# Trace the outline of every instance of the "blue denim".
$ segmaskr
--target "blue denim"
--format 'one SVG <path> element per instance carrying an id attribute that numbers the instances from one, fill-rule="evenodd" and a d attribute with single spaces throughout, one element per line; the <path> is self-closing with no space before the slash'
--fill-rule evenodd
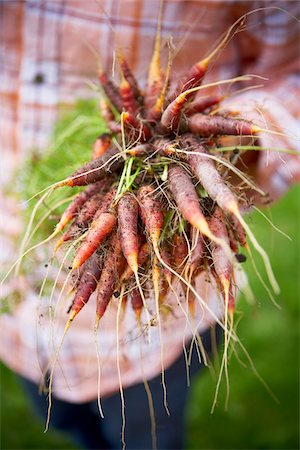
<path id="1" fill-rule="evenodd" d="M 68 433 L 80 448 L 91 449 L 121 449 L 121 412 L 120 395 L 118 393 L 101 399 L 105 419 L 100 418 L 96 401 L 80 404 L 71 404 L 55 398 L 52 407 L 50 428 L 53 427 Z M 158 450 L 168 449 L 173 450 L 182 449 L 184 445 L 185 425 L 185 407 L 188 391 L 186 376 L 186 368 L 184 356 L 182 354 L 165 373 L 168 401 L 170 416 L 167 415 L 163 404 L 163 396 L 160 375 L 149 381 L 154 405 L 156 423 L 157 445 Z M 143 383 L 139 383 L 124 390 L 125 402 L 126 426 L 125 435 L 126 449 L 152 449 L 151 430 L 148 401 Z M 31 399 L 34 409 L 45 420 L 47 408 L 47 396 L 38 394 L 37 386 L 22 377 L 22 382 Z M 199 362 L 195 349 L 191 359 L 190 373 L 192 377 L 201 371 L 203 367 Z M 211 353 L 210 331 L 206 331 L 201 337 L 207 353 Z M 217 328 L 217 341 L 220 337 L 221 331 Z"/>

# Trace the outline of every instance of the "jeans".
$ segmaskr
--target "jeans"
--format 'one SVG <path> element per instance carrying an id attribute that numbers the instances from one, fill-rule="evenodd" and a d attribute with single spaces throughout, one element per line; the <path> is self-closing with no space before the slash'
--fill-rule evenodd
<path id="1" fill-rule="evenodd" d="M 100 418 L 96 401 L 79 404 L 72 404 L 53 397 L 50 426 L 68 433 L 76 441 L 80 448 L 93 449 L 121 449 L 121 429 L 122 425 L 120 395 L 117 393 L 110 396 L 101 398 L 101 402 L 105 417 L 104 420 Z M 168 416 L 164 407 L 161 380 L 160 375 L 148 381 L 153 399 L 156 423 L 157 449 L 182 449 L 184 442 L 185 419 L 184 414 L 188 390 L 186 378 L 186 365 L 183 353 L 165 372 L 168 402 L 170 416 Z M 125 439 L 127 449 L 152 449 L 150 418 L 148 402 L 143 382 L 124 389 L 126 422 Z M 21 377 L 22 383 L 30 398 L 34 408 L 38 415 L 45 418 L 47 409 L 47 399 L 45 395 L 39 395 L 37 385 Z M 194 348 L 191 360 L 190 371 L 191 376 L 200 372 L 204 365 L 199 363 L 198 357 Z M 211 348 L 210 331 L 208 330 L 201 337 L 207 353 L 211 355 Z M 220 329 L 216 328 L 217 342 L 221 336 Z"/>

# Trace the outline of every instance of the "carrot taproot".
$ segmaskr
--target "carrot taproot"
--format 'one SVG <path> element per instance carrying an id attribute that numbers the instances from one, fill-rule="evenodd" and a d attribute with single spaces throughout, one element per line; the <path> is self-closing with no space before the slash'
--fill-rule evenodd
<path id="1" fill-rule="evenodd" d="M 176 233 L 173 238 L 172 247 L 172 259 L 173 265 L 176 271 L 180 272 L 183 271 L 183 265 L 187 260 L 188 253 L 188 248 L 187 244 L 186 239 L 183 233 Z"/>
<path id="2" fill-rule="evenodd" d="M 164 215 L 162 205 L 155 192 L 155 189 L 149 185 L 145 185 L 138 189 L 137 197 L 139 204 L 139 209 L 140 215 L 147 231 L 153 244 L 157 246 L 163 225 L 164 219 Z"/>
<path id="3" fill-rule="evenodd" d="M 124 56 L 119 49 L 118 54 L 118 61 L 120 65 L 124 78 L 126 79 L 130 86 L 132 90 L 134 96 L 140 104 L 142 101 L 142 97 L 137 81 L 130 68 Z"/>
<path id="4" fill-rule="evenodd" d="M 150 128 L 136 117 L 132 114 L 126 111 L 122 113 L 122 118 L 125 130 L 127 137 L 130 142 L 140 141 L 141 142 L 145 142 L 149 140 L 152 134 Z"/>
<path id="5" fill-rule="evenodd" d="M 140 322 L 140 317 L 142 312 L 143 304 L 143 300 L 141 295 L 139 289 L 135 288 L 131 290 L 130 294 L 131 304 L 133 311 L 134 311 L 138 322 Z"/>
<path id="6" fill-rule="evenodd" d="M 184 111 L 184 114 L 189 117 L 190 116 L 196 113 L 201 113 L 207 109 L 218 104 L 222 101 L 224 97 L 219 95 L 214 94 L 216 95 L 205 96 L 197 98 L 191 103 L 190 103 Z"/>
<path id="7" fill-rule="evenodd" d="M 232 275 L 233 271 L 232 265 L 224 251 L 222 247 L 215 243 L 211 243 L 212 251 L 212 256 L 215 269 L 218 276 L 221 281 L 222 285 L 229 283 Z M 214 234 L 216 236 L 224 241 L 229 245 L 229 238 L 224 215 L 222 211 L 219 207 L 216 207 L 214 212 L 212 216 L 209 220 L 210 228 Z"/>
<path id="8" fill-rule="evenodd" d="M 190 234 L 191 248 L 189 255 L 188 261 L 188 265 L 191 277 L 194 272 L 200 265 L 203 259 L 203 258 L 205 251 L 205 242 L 203 237 L 199 231 L 194 227 L 192 226 L 190 230 Z"/>
<path id="9" fill-rule="evenodd" d="M 188 127 L 191 132 L 196 135 L 203 137 L 215 136 L 224 135 L 233 135 L 237 136 L 242 135 L 251 135 L 255 134 L 260 130 L 257 126 L 246 120 L 240 119 L 235 119 L 218 115 L 211 116 L 206 114 L 198 113 L 191 116 L 188 121 Z"/>
<path id="10" fill-rule="evenodd" d="M 138 245 L 138 204 L 134 196 L 129 193 L 125 193 L 120 199 L 117 206 L 118 225 L 118 229 L 119 237 L 123 253 L 126 259 L 129 266 L 133 271 L 136 274 L 138 270 L 138 252 L 139 254 Z"/>
<path id="11" fill-rule="evenodd" d="M 126 264 L 126 261 L 123 255 L 119 238 L 116 231 L 111 238 L 109 248 L 106 257 L 105 257 L 101 274 L 97 289 L 96 326 L 105 312 L 109 303 L 115 288 L 122 273 Z"/>
<path id="12" fill-rule="evenodd" d="M 153 53 L 151 59 L 149 66 L 148 77 L 146 87 L 145 100 L 144 98 L 145 108 L 145 115 L 147 119 L 151 119 L 153 110 L 155 106 L 157 99 L 162 90 L 164 85 L 163 74 L 161 67 L 161 29 L 162 7 L 161 3 L 157 25 L 157 29 L 156 33 Z"/>
<path id="13" fill-rule="evenodd" d="M 180 121 L 181 115 L 184 105 L 186 101 L 187 94 L 186 93 L 182 93 L 172 101 L 164 111 L 161 118 L 161 124 L 168 129 L 170 129 L 174 131 L 177 130 Z"/>
<path id="14" fill-rule="evenodd" d="M 241 224 L 234 214 L 229 214 L 228 216 L 231 227 L 237 240 L 241 246 L 245 247 L 247 244 L 247 236 L 245 231 Z"/>
<path id="15" fill-rule="evenodd" d="M 114 228 L 116 224 L 117 220 L 115 211 L 111 208 L 111 204 L 114 198 L 115 194 L 115 190 L 112 190 L 106 194 L 103 200 L 102 204 L 96 213 L 93 221 L 89 229 L 86 237 L 84 241 L 78 249 L 73 262 L 72 268 L 74 269 L 80 267 L 96 250 L 101 243 L 110 235 Z"/>
<path id="16" fill-rule="evenodd" d="M 89 230 L 88 235 L 83 243 L 79 248 L 77 252 L 73 261 L 72 269 L 80 267 L 96 250 L 101 243 L 110 235 L 114 228 L 116 224 L 116 215 L 112 212 L 103 212 L 98 219 L 94 220 Z"/>
<path id="17" fill-rule="evenodd" d="M 195 152 L 195 154 L 189 154 L 187 157 L 188 162 L 192 170 L 212 200 L 214 200 L 220 207 L 222 209 L 228 212 L 232 212 L 234 210 L 239 208 L 237 199 L 233 192 L 228 187 L 216 168 L 214 162 L 210 159 L 200 154 L 202 153 L 207 155 L 208 151 L 204 146 L 200 144 L 197 138 L 191 135 L 187 135 L 183 140 L 183 145 Z"/>
<path id="18" fill-rule="evenodd" d="M 183 217 L 193 226 L 203 234 L 211 239 L 212 235 L 205 217 L 201 210 L 198 196 L 194 186 L 190 178 L 186 172 L 181 166 L 173 164 L 169 167 L 168 176 L 168 187 L 174 198 L 177 206 Z"/>
<path id="19" fill-rule="evenodd" d="M 131 86 L 127 79 L 126 79 L 123 74 L 122 79 L 120 85 L 119 90 L 123 105 L 123 109 L 128 112 L 132 114 L 136 114 L 139 108 L 139 105 L 133 91 Z"/>
<path id="20" fill-rule="evenodd" d="M 177 85 L 171 97 L 171 101 L 181 93 L 194 87 L 200 86 L 206 74 L 210 64 L 213 59 L 227 43 L 231 35 L 237 32 L 243 25 L 245 17 L 244 15 L 231 25 L 222 39 L 210 53 L 208 56 L 197 62 L 189 69 L 187 73 L 180 81 Z M 193 98 L 194 94 L 190 93 L 190 98 Z M 237 29 L 234 31 L 235 27 Z"/>
<path id="21" fill-rule="evenodd" d="M 68 186 L 72 187 L 77 186 L 82 186 L 94 183 L 101 180 L 106 177 L 112 172 L 118 169 L 122 166 L 122 161 L 118 158 L 119 150 L 116 148 L 110 148 L 106 153 L 94 160 L 89 162 L 76 171 L 69 177 L 63 181 L 59 183 L 60 187 L 64 186 Z"/>
<path id="22" fill-rule="evenodd" d="M 91 295 L 95 290 L 101 274 L 102 259 L 99 253 L 95 252 L 85 263 L 85 269 L 80 279 L 75 296 L 73 302 L 71 310 L 71 314 L 73 318 L 77 315 L 88 301 Z"/>
<path id="23" fill-rule="evenodd" d="M 102 133 L 96 140 L 93 146 L 92 155 L 92 159 L 96 159 L 101 156 L 108 151 L 109 148 L 111 144 L 111 135 L 108 133 Z"/>
<path id="24" fill-rule="evenodd" d="M 138 257 L 138 267 L 142 267 L 143 265 L 147 260 L 149 256 L 149 246 L 147 242 L 140 246 Z M 125 269 L 120 279 L 120 282 L 124 282 L 129 280 L 134 274 L 132 268 L 128 265 Z"/>
<path id="25" fill-rule="evenodd" d="M 97 211 L 100 207 L 102 199 L 102 194 L 96 194 L 89 198 L 79 212 L 77 217 L 67 230 L 61 237 L 57 243 L 55 247 L 55 252 L 63 243 L 73 239 L 80 233 L 87 228 L 93 219 Z"/>
<path id="26" fill-rule="evenodd" d="M 100 112 L 108 127 L 112 134 L 113 133 L 118 133 L 122 130 L 120 124 L 115 121 L 115 116 L 108 101 L 104 96 L 100 96 L 99 105 Z"/>
<path id="27" fill-rule="evenodd" d="M 118 90 L 114 84 L 100 67 L 98 73 L 98 78 L 101 84 L 106 95 L 109 100 L 119 113 L 121 113 L 122 109 L 122 100 L 118 91 Z"/>
<path id="28" fill-rule="evenodd" d="M 132 156 L 142 156 L 151 154 L 154 150 L 154 148 L 152 144 L 146 143 L 148 144 L 140 144 L 126 150 L 127 154 L 131 155 Z"/>
<path id="29" fill-rule="evenodd" d="M 56 231 L 62 231 L 69 222 L 76 217 L 80 209 L 88 199 L 99 192 L 101 192 L 106 184 L 107 184 L 107 180 L 102 180 L 90 185 L 83 191 L 79 193 L 66 209 L 62 215 L 60 220 L 56 226 Z"/>

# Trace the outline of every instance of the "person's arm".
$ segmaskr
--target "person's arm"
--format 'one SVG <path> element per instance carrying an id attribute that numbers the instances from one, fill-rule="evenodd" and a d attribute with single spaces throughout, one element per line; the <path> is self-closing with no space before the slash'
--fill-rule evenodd
<path id="1" fill-rule="evenodd" d="M 270 148 L 286 148 L 300 151 L 300 134 L 299 125 L 300 111 L 298 98 L 300 98 L 299 33 L 300 27 L 299 22 L 295 16 L 299 14 L 299 3 L 294 1 L 286 2 L 281 10 L 282 2 L 264 2 L 265 9 L 249 15 L 246 21 L 246 30 L 238 35 L 237 43 L 242 73 L 250 73 L 259 75 L 268 79 L 262 81 L 263 87 L 239 95 L 227 102 L 227 107 L 240 111 L 242 117 L 247 117 L 262 127 L 277 131 L 285 136 L 260 133 L 258 141 L 260 146 Z M 270 195 L 272 200 L 276 199 L 286 191 L 289 186 L 300 181 L 300 156 L 271 151 L 260 152 L 251 156 L 255 162 L 255 177 L 257 181 Z M 239 16 L 254 9 L 254 2 L 237 2 L 237 6 L 242 6 L 234 11 Z M 252 162 L 248 155 L 248 163 Z"/>

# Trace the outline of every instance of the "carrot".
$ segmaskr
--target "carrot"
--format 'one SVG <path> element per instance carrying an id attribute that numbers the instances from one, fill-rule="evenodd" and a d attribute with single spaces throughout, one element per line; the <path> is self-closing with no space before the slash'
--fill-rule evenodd
<path id="1" fill-rule="evenodd" d="M 150 144 L 140 144 L 130 148 L 126 151 L 129 155 L 134 156 L 142 156 L 147 155 L 153 152 L 154 150 L 153 146 Z"/>
<path id="2" fill-rule="evenodd" d="M 73 320 L 74 318 L 80 311 L 88 301 L 91 295 L 95 290 L 101 274 L 101 269 L 102 263 L 100 254 L 96 251 L 89 259 L 85 264 L 85 269 L 82 275 L 74 298 L 73 303 L 71 310 L 71 316 L 70 320 Z"/>
<path id="3" fill-rule="evenodd" d="M 115 190 L 111 190 L 113 191 L 108 192 L 104 198 L 101 206 L 95 215 L 92 223 L 90 227 L 87 235 L 84 241 L 79 248 L 77 252 L 73 261 L 72 269 L 80 267 L 96 250 L 101 243 L 110 235 L 113 230 L 115 226 L 117 221 L 115 212 L 110 207 L 115 194 Z"/>
<path id="4" fill-rule="evenodd" d="M 163 225 L 164 219 L 164 215 L 161 203 L 155 195 L 155 191 L 153 187 L 149 185 L 145 185 L 140 188 L 137 193 L 137 197 L 139 202 L 139 209 L 140 215 L 147 231 L 153 244 L 153 245 L 157 246 Z"/>
<path id="5" fill-rule="evenodd" d="M 181 80 L 178 84 L 172 96 L 171 95 L 171 100 L 178 96 L 181 92 L 201 85 L 202 81 L 206 74 L 210 63 L 213 59 L 226 44 L 231 35 L 237 32 L 243 25 L 245 15 L 239 19 L 229 28 L 220 42 L 211 52 L 207 57 L 197 62 L 190 68 L 185 76 Z M 233 32 L 234 28 L 238 25 L 237 30 Z M 192 92 L 189 98 L 193 97 Z"/>
<path id="6" fill-rule="evenodd" d="M 191 276 L 193 272 L 200 266 L 205 250 L 205 244 L 204 239 L 200 232 L 195 228 L 191 226 L 190 232 L 191 250 L 189 254 L 188 266 L 189 266 Z"/>
<path id="7" fill-rule="evenodd" d="M 83 264 L 83 265 L 71 273 L 71 278 L 70 282 L 71 286 L 71 291 L 72 291 L 78 287 L 80 281 L 85 269 L 85 264 Z"/>
<path id="8" fill-rule="evenodd" d="M 119 133 L 121 130 L 120 124 L 116 123 L 114 114 L 110 106 L 108 101 L 104 96 L 100 96 L 99 106 L 100 110 L 102 116 L 106 122 L 108 127 L 112 133 Z"/>
<path id="9" fill-rule="evenodd" d="M 122 164 L 121 159 L 114 158 L 119 154 L 119 150 L 115 148 L 111 148 L 105 153 L 101 156 L 94 160 L 89 162 L 76 171 L 68 178 L 59 184 L 59 186 L 68 186 L 72 187 L 77 186 L 82 186 L 94 183 L 101 180 L 106 177 L 109 173 L 118 169 Z"/>
<path id="10" fill-rule="evenodd" d="M 230 244 L 230 247 L 235 254 L 235 256 L 237 255 L 238 251 L 238 246 L 234 231 L 230 226 L 227 226 L 227 231 Z"/>
<path id="11" fill-rule="evenodd" d="M 123 109 L 128 112 L 135 115 L 139 108 L 139 105 L 133 91 L 131 86 L 124 76 L 122 76 L 122 80 L 121 81 L 119 90 L 123 105 Z"/>
<path id="12" fill-rule="evenodd" d="M 188 155 L 188 162 L 192 170 L 212 200 L 214 200 L 224 211 L 232 212 L 233 208 L 238 208 L 238 202 L 235 196 L 225 183 L 215 166 L 213 161 L 206 157 L 202 157 L 200 153 L 208 153 L 208 151 L 205 147 L 201 145 L 197 139 L 191 135 L 187 135 L 182 142 L 187 146 L 189 146 L 198 153 L 194 155 Z"/>
<path id="13" fill-rule="evenodd" d="M 102 199 L 102 194 L 96 194 L 89 199 L 88 199 L 79 212 L 77 217 L 74 222 L 70 225 L 69 229 L 64 233 L 57 243 L 55 247 L 55 252 L 63 243 L 73 239 L 80 233 L 85 229 L 86 229 L 93 219 L 97 211 L 101 205 Z"/>
<path id="14" fill-rule="evenodd" d="M 120 65 L 124 78 L 126 79 L 130 86 L 134 96 L 137 100 L 140 104 L 142 100 L 142 96 L 137 82 L 125 59 L 123 55 L 119 50 L 118 52 L 118 61 Z"/>
<path id="15" fill-rule="evenodd" d="M 118 224 L 118 229 L 119 237 L 123 253 L 126 259 L 129 266 L 133 271 L 136 274 L 138 270 L 138 232 L 137 228 L 138 222 L 138 204 L 133 195 L 126 193 L 120 199 L 117 206 Z"/>
<path id="16" fill-rule="evenodd" d="M 145 99 L 145 114 L 147 119 L 151 119 L 153 111 L 155 108 L 157 98 L 163 89 L 164 86 L 163 73 L 161 69 L 161 62 L 160 58 L 161 46 L 161 29 L 162 7 L 161 3 L 159 14 L 157 29 L 155 40 L 154 48 L 150 64 L 149 65 L 148 77 L 147 81 Z"/>
<path id="17" fill-rule="evenodd" d="M 201 210 L 198 195 L 190 178 L 186 172 L 181 166 L 171 165 L 168 172 L 168 186 L 174 198 L 179 210 L 185 219 L 193 226 L 203 234 L 211 239 L 211 233 L 204 215 Z"/>
<path id="18" fill-rule="evenodd" d="M 188 248 L 185 236 L 182 234 L 177 234 L 179 233 L 175 234 L 173 238 L 172 255 L 172 259 L 175 270 L 179 272 L 183 270 L 183 265 L 187 258 L 188 254 Z"/>
<path id="19" fill-rule="evenodd" d="M 257 133 L 260 129 L 255 125 L 248 121 L 240 119 L 236 119 L 224 117 L 217 115 L 211 116 L 204 114 L 198 113 L 189 117 L 188 125 L 189 129 L 193 134 L 198 135 L 202 137 L 216 136 L 221 135 L 251 135 Z"/>
<path id="20" fill-rule="evenodd" d="M 111 135 L 107 133 L 102 133 L 96 140 L 93 146 L 92 157 L 92 159 L 96 159 L 101 156 L 108 151 L 109 148 L 111 143 Z"/>
<path id="21" fill-rule="evenodd" d="M 98 77 L 100 82 L 107 97 L 119 113 L 121 113 L 122 109 L 122 101 L 118 91 L 114 84 L 100 68 L 98 72 Z"/>
<path id="22" fill-rule="evenodd" d="M 147 242 L 140 247 L 138 255 L 138 267 L 141 267 L 147 260 L 149 256 L 149 246 Z M 121 282 L 128 281 L 134 274 L 132 268 L 128 265 L 124 271 L 120 279 Z"/>
<path id="23" fill-rule="evenodd" d="M 211 107 L 216 105 L 222 101 L 223 97 L 224 96 L 216 95 L 212 95 L 210 96 L 200 97 L 195 99 L 185 110 L 184 112 L 186 116 L 191 116 L 191 115 L 196 113 L 200 113 Z"/>
<path id="24" fill-rule="evenodd" d="M 149 127 L 142 122 L 137 119 L 134 115 L 128 112 L 123 112 L 122 115 L 124 127 L 127 136 L 130 142 L 134 142 L 138 140 L 142 142 L 145 142 L 150 139 L 151 135 L 151 131 Z"/>
<path id="25" fill-rule="evenodd" d="M 155 139 L 153 145 L 156 150 L 157 148 L 157 150 L 160 155 L 164 155 L 168 156 L 174 154 L 176 151 L 175 141 L 172 140 L 167 138 L 161 137 L 163 138 L 159 138 Z"/>
<path id="26" fill-rule="evenodd" d="M 162 259 L 166 265 L 162 267 L 163 274 L 168 284 L 171 283 L 172 276 L 171 271 L 166 267 L 170 267 L 171 263 L 171 257 L 169 248 L 166 244 L 164 242 L 161 250 L 161 255 Z"/>
<path id="27" fill-rule="evenodd" d="M 140 322 L 140 316 L 142 311 L 143 305 L 143 300 L 141 295 L 138 289 L 136 288 L 135 288 L 130 292 L 131 304 L 133 309 L 136 315 L 137 321 Z"/>
<path id="28" fill-rule="evenodd" d="M 101 275 L 98 285 L 97 290 L 96 327 L 105 312 L 115 288 L 118 282 L 119 278 L 125 267 L 126 261 L 123 255 L 119 239 L 117 234 L 115 231 L 110 241 L 110 245 L 106 257 L 105 257 Z"/>
<path id="29" fill-rule="evenodd" d="M 174 131 L 178 128 L 183 107 L 186 101 L 186 96 L 185 92 L 174 99 L 168 106 L 163 113 L 161 118 L 161 122 L 163 126 Z"/>
<path id="30" fill-rule="evenodd" d="M 213 261 L 215 270 L 223 286 L 229 284 L 231 279 L 233 270 L 231 263 L 228 259 L 222 247 L 214 243 L 211 243 Z M 224 216 L 221 209 L 218 207 L 216 207 L 212 217 L 209 220 L 210 227 L 214 235 L 218 237 L 224 241 L 229 245 L 229 239 Z"/>
<path id="31" fill-rule="evenodd" d="M 64 212 L 59 222 L 56 226 L 56 231 L 62 231 L 69 222 L 76 217 L 82 205 L 91 197 L 95 194 L 102 191 L 102 190 L 107 183 L 107 180 L 102 180 L 93 184 L 78 194 Z"/>
<path id="32" fill-rule="evenodd" d="M 233 214 L 229 214 L 228 216 L 230 224 L 236 238 L 241 246 L 245 247 L 247 244 L 247 237 L 245 232 L 242 226 L 237 218 Z"/>

